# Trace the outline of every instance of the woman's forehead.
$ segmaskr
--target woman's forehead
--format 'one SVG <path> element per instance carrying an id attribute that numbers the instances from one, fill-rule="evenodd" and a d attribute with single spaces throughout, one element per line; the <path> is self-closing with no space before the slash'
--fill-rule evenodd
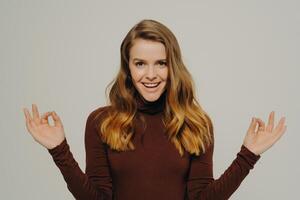
<path id="1" fill-rule="evenodd" d="M 155 61 L 159 60 L 166 59 L 166 54 L 165 47 L 162 43 L 158 42 L 151 41 L 147 40 L 139 40 L 134 43 L 130 50 L 130 56 L 132 60 L 135 59 L 137 59 L 145 61 Z"/>

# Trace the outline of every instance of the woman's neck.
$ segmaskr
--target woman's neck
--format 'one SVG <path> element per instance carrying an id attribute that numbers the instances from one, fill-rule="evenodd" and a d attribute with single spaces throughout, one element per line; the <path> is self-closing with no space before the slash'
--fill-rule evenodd
<path id="1" fill-rule="evenodd" d="M 137 108 L 139 112 L 150 114 L 155 114 L 163 112 L 165 105 L 166 95 L 166 91 L 164 91 L 158 99 L 152 102 L 148 101 L 147 100 L 143 98 L 143 97 L 139 92 L 136 96 Z"/>

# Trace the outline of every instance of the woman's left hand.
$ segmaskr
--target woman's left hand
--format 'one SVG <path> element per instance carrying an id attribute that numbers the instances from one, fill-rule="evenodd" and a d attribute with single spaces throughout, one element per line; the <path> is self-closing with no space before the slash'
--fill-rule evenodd
<path id="1" fill-rule="evenodd" d="M 269 116 L 269 120 L 267 126 L 265 126 L 265 123 L 259 118 L 253 118 L 246 135 L 244 139 L 243 145 L 245 146 L 256 155 L 259 155 L 266 151 L 278 141 L 286 130 L 287 126 L 283 123 L 285 123 L 285 117 L 282 117 L 279 121 L 275 128 L 274 127 L 274 117 L 275 113 L 276 112 L 272 111 Z M 258 124 L 258 129 L 257 127 Z"/>

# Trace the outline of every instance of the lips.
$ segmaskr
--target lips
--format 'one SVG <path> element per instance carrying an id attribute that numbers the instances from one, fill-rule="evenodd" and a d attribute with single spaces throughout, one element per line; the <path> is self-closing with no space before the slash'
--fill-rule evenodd
<path id="1" fill-rule="evenodd" d="M 141 83 L 147 88 L 154 88 L 158 86 L 161 82 L 158 82 L 154 83 Z"/>

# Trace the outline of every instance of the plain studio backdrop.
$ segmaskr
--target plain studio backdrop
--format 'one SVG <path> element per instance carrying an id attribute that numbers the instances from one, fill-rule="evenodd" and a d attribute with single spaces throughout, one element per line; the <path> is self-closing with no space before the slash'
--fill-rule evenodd
<path id="1" fill-rule="evenodd" d="M 234 200 L 267 199 L 294 199 L 298 196 L 299 160 L 297 153 L 299 146 L 299 125 L 300 97 L 299 93 L 300 11 L 300 2 L 291 0 L 281 1 L 262 0 L 240 1 L 109 1 L 68 1 L 64 0 L 48 1 L 29 0 L 25 1 L 0 0 L 0 63 L 1 117 L 0 124 L 1 137 L 0 144 L 1 160 L 0 199 L 28 199 L 32 200 L 73 199 L 59 170 L 46 149 L 34 141 L 31 135 L 27 132 L 22 108 L 26 107 L 31 110 L 31 104 L 36 103 L 41 113 L 54 110 L 61 116 L 70 148 L 81 169 L 85 170 L 84 130 L 87 117 L 92 110 L 107 103 L 105 95 L 105 87 L 116 75 L 119 68 L 120 58 L 119 50 L 121 42 L 131 27 L 142 19 L 153 19 L 161 22 L 171 29 L 177 38 L 180 45 L 184 61 L 195 81 L 198 101 L 211 116 L 215 127 L 214 178 L 218 178 L 229 166 L 235 158 L 241 146 L 252 116 L 259 117 L 267 122 L 268 114 L 274 109 L 276 125 L 280 117 L 286 116 L 287 131 L 275 145 L 264 153 L 237 190 L 230 198 Z"/>

